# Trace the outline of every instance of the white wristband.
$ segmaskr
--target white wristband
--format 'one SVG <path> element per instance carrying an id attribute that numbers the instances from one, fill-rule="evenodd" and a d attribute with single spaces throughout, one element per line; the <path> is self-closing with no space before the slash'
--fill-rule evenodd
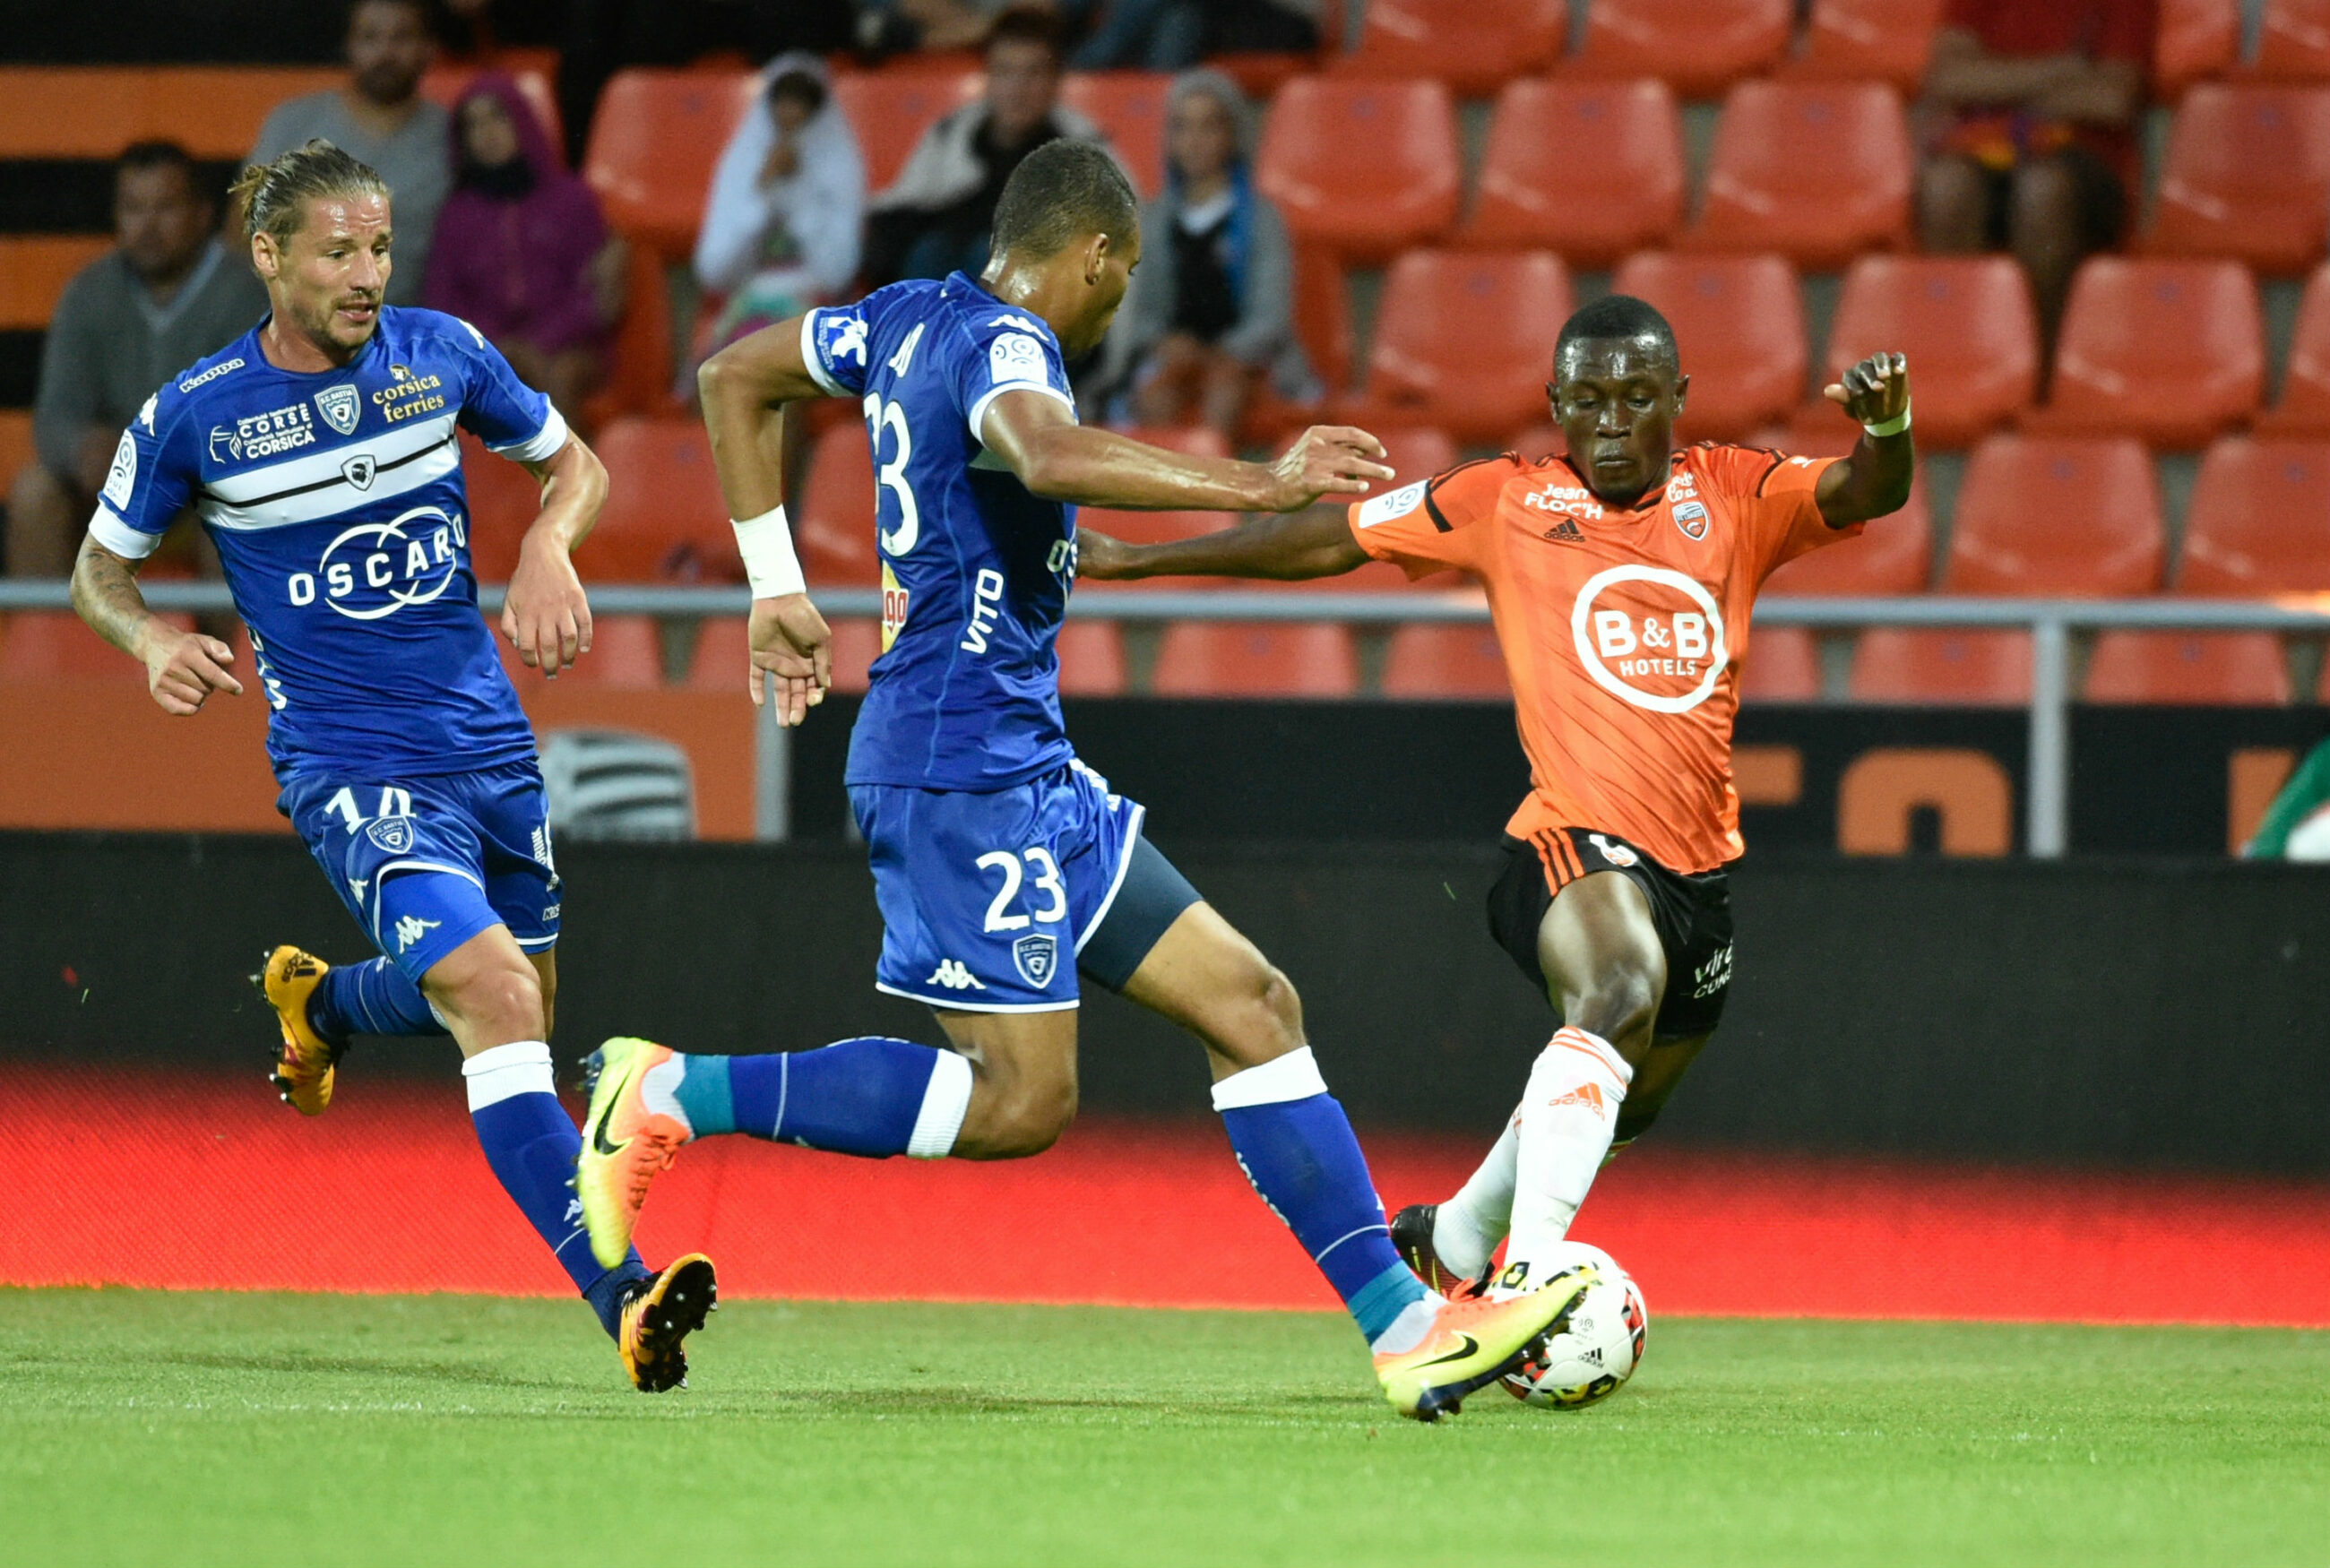
<path id="1" fill-rule="evenodd" d="M 1880 422 L 1864 422 L 1864 430 L 1871 438 L 1884 438 L 1908 431 L 1911 425 L 1910 405 L 1906 401 L 1902 411 L 1893 419 Z"/>
<path id="2" fill-rule="evenodd" d="M 794 550 L 785 510 L 781 505 L 752 519 L 733 522 L 738 546 L 755 600 L 783 597 L 805 591 L 805 581 Z"/>

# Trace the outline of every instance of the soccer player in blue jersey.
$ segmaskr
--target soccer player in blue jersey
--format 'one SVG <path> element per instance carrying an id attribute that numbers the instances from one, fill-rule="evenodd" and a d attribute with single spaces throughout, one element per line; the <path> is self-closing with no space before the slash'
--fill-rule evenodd
<path id="1" fill-rule="evenodd" d="M 869 850 L 886 930 L 876 987 L 932 1006 L 953 1049 L 867 1036 L 795 1054 L 687 1056 L 642 1040 L 611 1040 L 600 1052 L 577 1186 L 601 1258 L 620 1256 L 652 1178 L 690 1138 L 734 1132 L 867 1157 L 1004 1158 L 1039 1154 L 1057 1138 L 1075 1112 L 1079 974 L 1189 1028 L 1208 1048 L 1217 1108 L 1241 1167 L 1337 1289 L 1370 1344 L 1386 1395 L 1402 1413 L 1431 1421 L 1516 1364 L 1586 1284 L 1575 1278 L 1509 1299 L 1446 1300 L 1430 1292 L 1395 1253 L 1364 1157 L 1307 1044 L 1296 991 L 1142 836 L 1142 810 L 1077 759 L 1062 729 L 1054 643 L 1075 573 L 1075 505 L 1286 511 L 1391 477 L 1378 441 L 1356 429 L 1314 429 L 1270 466 L 1178 455 L 1077 425 L 1063 362 L 1100 342 L 1141 248 L 1133 194 L 1111 156 L 1090 144 L 1060 140 L 1033 152 L 1006 183 L 982 277 L 905 282 L 755 334 L 709 361 L 700 381 L 715 460 L 754 589 L 751 628 L 754 699 L 772 676 L 781 719 L 799 723 L 827 683 L 827 632 L 793 560 L 772 458 L 785 405 L 821 395 L 859 399 L 874 442 L 886 644 L 852 737 L 846 782 Z"/>
<path id="2" fill-rule="evenodd" d="M 252 263 L 269 289 L 270 314 L 251 333 L 160 388 L 123 436 L 73 571 L 75 608 L 108 641 L 145 662 L 154 699 L 172 714 L 194 714 L 214 693 L 243 694 L 228 646 L 156 619 L 146 608 L 135 574 L 181 508 L 192 504 L 216 544 L 250 639 L 283 811 L 384 957 L 336 969 L 289 946 L 271 954 L 261 982 L 283 1025 L 277 1086 L 308 1115 L 328 1107 L 337 1057 L 350 1034 L 450 1034 L 459 1047 L 475 1129 L 494 1172 L 601 1318 L 638 1388 L 660 1391 L 685 1375 L 683 1343 L 715 1299 L 711 1262 L 694 1255 L 655 1275 L 628 1249 L 605 1264 L 592 1255 L 568 1183 L 580 1142 L 555 1095 L 548 1045 L 560 899 L 532 732 L 478 608 L 456 428 L 467 429 L 542 480 L 543 505 L 509 587 L 501 625 L 527 663 L 553 675 L 589 648 L 590 609 L 568 554 L 593 524 L 606 492 L 604 469 L 552 407 L 466 322 L 431 311 L 383 306 L 392 250 L 391 194 L 372 169 L 320 139 L 247 171 L 236 187 Z"/>

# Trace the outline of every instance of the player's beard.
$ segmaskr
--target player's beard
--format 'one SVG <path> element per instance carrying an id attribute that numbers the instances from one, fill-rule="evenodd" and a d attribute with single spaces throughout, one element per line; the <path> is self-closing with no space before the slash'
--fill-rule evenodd
<path id="1" fill-rule="evenodd" d="M 305 334 L 315 343 L 328 353 L 335 350 L 348 354 L 364 348 L 378 327 L 380 301 L 376 297 L 367 297 L 374 312 L 361 329 L 351 336 L 337 316 L 341 306 L 357 302 L 354 298 L 339 298 L 325 300 L 312 315 L 302 315 L 298 324 Z"/>

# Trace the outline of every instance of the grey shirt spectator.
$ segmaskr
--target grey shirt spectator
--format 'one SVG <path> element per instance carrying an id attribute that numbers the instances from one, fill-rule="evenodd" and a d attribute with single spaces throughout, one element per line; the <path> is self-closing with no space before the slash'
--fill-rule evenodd
<path id="1" fill-rule="evenodd" d="M 422 99 L 400 128 L 388 136 L 377 136 L 358 122 L 335 90 L 292 99 L 279 106 L 265 121 L 251 160 L 268 161 L 316 137 L 327 138 L 378 172 L 393 192 L 393 263 L 385 302 L 400 306 L 417 305 L 437 218 L 451 190 L 450 115 L 443 107 Z"/>

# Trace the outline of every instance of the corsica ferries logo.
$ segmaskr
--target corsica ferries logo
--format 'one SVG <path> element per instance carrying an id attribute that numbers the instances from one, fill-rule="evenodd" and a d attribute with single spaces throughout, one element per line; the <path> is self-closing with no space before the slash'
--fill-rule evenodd
<path id="1" fill-rule="evenodd" d="M 442 392 L 442 378 L 437 374 L 417 375 L 404 364 L 391 364 L 393 383 L 373 392 L 372 400 L 381 410 L 384 420 L 392 424 L 444 409 L 447 401 Z"/>

